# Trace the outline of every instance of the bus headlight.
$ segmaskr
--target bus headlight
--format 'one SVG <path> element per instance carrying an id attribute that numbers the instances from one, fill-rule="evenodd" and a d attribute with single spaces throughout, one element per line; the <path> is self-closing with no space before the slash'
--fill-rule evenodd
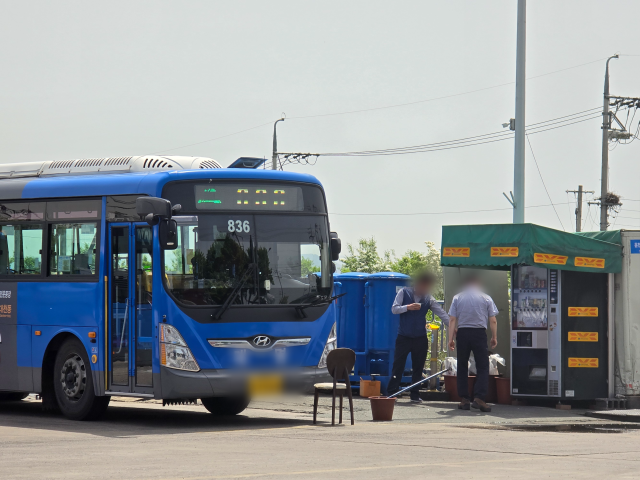
<path id="1" fill-rule="evenodd" d="M 199 371 L 200 369 L 192 353 L 181 335 L 175 327 L 162 323 L 160 326 L 160 358 L 161 364 L 169 368 L 191 371 Z"/>
<path id="2" fill-rule="evenodd" d="M 329 334 L 325 347 L 318 365 L 319 368 L 326 368 L 327 364 L 327 357 L 329 353 L 337 347 L 337 340 L 336 323 L 334 323 Z"/>

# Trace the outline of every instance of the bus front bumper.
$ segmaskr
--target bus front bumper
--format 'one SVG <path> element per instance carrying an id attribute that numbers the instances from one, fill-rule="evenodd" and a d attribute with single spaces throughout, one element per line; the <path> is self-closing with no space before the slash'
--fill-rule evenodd
<path id="1" fill-rule="evenodd" d="M 161 366 L 159 382 L 161 392 L 160 399 L 184 399 L 203 398 L 244 395 L 247 391 L 247 381 L 249 374 L 241 373 L 235 370 L 220 369 L 202 370 L 198 372 L 191 372 L 172 369 Z M 313 393 L 315 383 L 333 381 L 326 368 L 310 367 L 304 367 L 282 373 L 283 387 L 285 391 L 301 393 Z"/>

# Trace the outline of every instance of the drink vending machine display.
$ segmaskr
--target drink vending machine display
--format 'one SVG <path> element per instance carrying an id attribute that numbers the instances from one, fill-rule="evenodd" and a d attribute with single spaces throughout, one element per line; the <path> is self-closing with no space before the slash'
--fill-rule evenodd
<path id="1" fill-rule="evenodd" d="M 563 399 L 591 399 L 607 397 L 607 274 L 602 274 L 559 270 L 527 265 L 512 266 L 511 317 L 511 388 L 512 396 L 539 397 L 556 397 Z"/>
<path id="2" fill-rule="evenodd" d="M 560 371 L 560 352 L 561 327 L 558 318 L 559 307 L 558 298 L 559 285 L 558 278 L 558 271 L 534 266 L 514 266 L 512 270 L 511 346 L 512 352 L 512 394 L 518 396 L 559 396 Z"/>

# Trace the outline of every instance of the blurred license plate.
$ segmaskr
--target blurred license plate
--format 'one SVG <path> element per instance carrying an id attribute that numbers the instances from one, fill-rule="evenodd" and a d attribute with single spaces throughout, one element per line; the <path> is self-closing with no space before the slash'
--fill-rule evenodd
<path id="1" fill-rule="evenodd" d="M 258 375 L 250 376 L 248 380 L 248 389 L 250 396 L 270 395 L 274 395 L 282 392 L 283 388 L 283 381 L 282 376 L 276 374 L 274 375 Z"/>

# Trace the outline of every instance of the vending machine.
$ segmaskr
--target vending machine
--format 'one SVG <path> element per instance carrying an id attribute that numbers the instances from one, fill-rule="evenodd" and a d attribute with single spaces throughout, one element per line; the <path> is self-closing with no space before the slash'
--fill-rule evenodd
<path id="1" fill-rule="evenodd" d="M 607 397 L 607 323 L 608 319 L 607 298 L 607 274 L 567 271 L 527 265 L 512 266 L 511 315 L 511 395 L 518 397 L 556 397 L 560 399 L 584 400 Z"/>

